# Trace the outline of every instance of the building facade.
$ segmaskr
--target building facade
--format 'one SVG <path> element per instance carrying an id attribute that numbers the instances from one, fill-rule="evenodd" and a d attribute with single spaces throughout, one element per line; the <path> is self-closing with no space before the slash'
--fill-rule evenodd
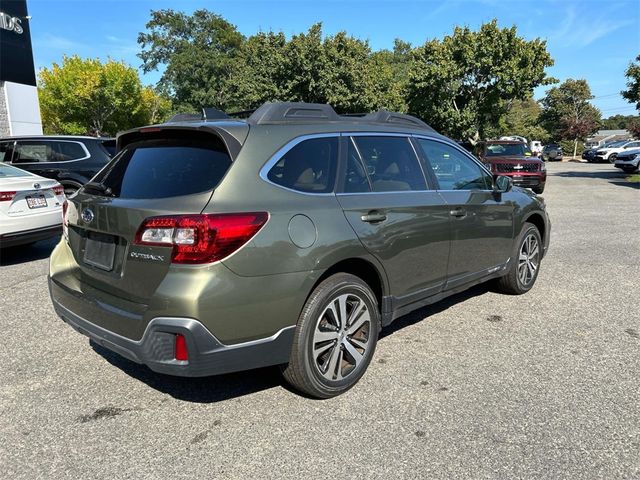
<path id="1" fill-rule="evenodd" d="M 42 123 L 40 113 L 34 63 L 28 14 L 26 0 L 0 0 L 0 136 L 32 135 L 42 134 Z"/>

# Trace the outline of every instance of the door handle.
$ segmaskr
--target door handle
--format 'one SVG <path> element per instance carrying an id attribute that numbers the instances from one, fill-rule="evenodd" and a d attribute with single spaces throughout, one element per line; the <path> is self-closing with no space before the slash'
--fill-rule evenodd
<path id="1" fill-rule="evenodd" d="M 458 218 L 462 218 L 466 216 L 467 214 L 466 210 L 462 208 L 457 208 L 450 211 L 450 215 Z"/>
<path id="2" fill-rule="evenodd" d="M 361 216 L 361 220 L 364 222 L 372 223 L 376 223 L 385 221 L 387 218 L 386 214 L 374 211 L 372 211 L 367 214 Z"/>

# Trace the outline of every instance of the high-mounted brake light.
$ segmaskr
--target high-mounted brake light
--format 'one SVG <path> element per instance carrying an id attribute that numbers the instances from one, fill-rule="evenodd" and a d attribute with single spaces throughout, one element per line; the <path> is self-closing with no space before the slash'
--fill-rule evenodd
<path id="1" fill-rule="evenodd" d="M 0 201 L 11 201 L 16 194 L 18 192 L 14 191 L 6 191 L 4 192 L 0 192 Z"/>
<path id="2" fill-rule="evenodd" d="M 225 258 L 247 243 L 264 225 L 268 219 L 268 212 L 248 212 L 244 213 L 185 215 L 153 217 L 144 220 L 136 235 L 134 243 L 138 245 L 160 246 L 173 247 L 172 258 L 172 263 L 191 264 L 211 263 Z"/>

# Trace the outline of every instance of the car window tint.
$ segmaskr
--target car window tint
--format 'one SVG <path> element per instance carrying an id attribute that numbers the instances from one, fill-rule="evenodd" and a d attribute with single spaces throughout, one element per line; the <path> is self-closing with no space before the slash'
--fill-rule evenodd
<path id="1" fill-rule="evenodd" d="M 52 161 L 67 161 L 80 159 L 87 156 L 86 152 L 80 144 L 76 142 L 54 142 L 54 147 L 55 151 L 53 152 Z"/>
<path id="2" fill-rule="evenodd" d="M 371 187 L 361 160 L 357 151 L 351 139 L 350 139 L 348 143 L 346 168 L 343 191 L 345 193 L 352 193 L 367 192 L 371 191 Z"/>
<path id="3" fill-rule="evenodd" d="M 368 136 L 357 136 L 352 138 L 356 144 L 371 183 L 372 191 L 377 192 L 423 190 L 427 189 L 425 179 L 417 158 L 408 138 L 404 137 Z"/>
<path id="4" fill-rule="evenodd" d="M 13 142 L 0 142 L 0 162 L 7 162 L 11 160 L 11 154 L 12 150 Z"/>
<path id="5" fill-rule="evenodd" d="M 143 142 L 127 147 L 95 181 L 100 182 L 111 191 L 111 195 L 122 198 L 141 199 L 152 199 L 188 195 L 212 190 L 218 185 L 231 164 L 231 159 L 223 146 L 216 147 L 215 143 L 175 139 L 177 140 L 164 140 L 161 145 L 156 142 Z"/>
<path id="6" fill-rule="evenodd" d="M 492 184 L 492 179 L 491 175 L 484 171 L 477 163 L 458 150 L 444 143 L 425 139 L 419 139 L 418 142 L 422 148 L 427 159 L 438 181 L 441 190 L 480 190 L 490 189 Z"/>
<path id="7" fill-rule="evenodd" d="M 296 145 L 287 152 L 278 161 L 268 172 L 267 177 L 273 183 L 298 191 L 310 193 L 327 193 L 333 191 L 337 164 L 339 139 L 335 137 L 328 137 L 305 140 Z"/>
<path id="8" fill-rule="evenodd" d="M 16 144 L 14 153 L 12 163 L 35 163 L 51 161 L 54 155 L 54 151 L 52 142 L 46 141 L 18 141 Z"/>

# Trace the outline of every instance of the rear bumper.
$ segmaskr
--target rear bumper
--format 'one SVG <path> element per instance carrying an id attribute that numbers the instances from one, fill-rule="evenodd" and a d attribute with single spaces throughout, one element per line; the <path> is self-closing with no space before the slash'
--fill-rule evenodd
<path id="1" fill-rule="evenodd" d="M 8 247 L 26 244 L 35 242 L 47 239 L 61 235 L 62 231 L 62 225 L 57 225 L 9 233 L 7 233 L 0 235 L 0 247 Z"/>
<path id="2" fill-rule="evenodd" d="M 87 336 L 100 345 L 132 361 L 146 365 L 155 372 L 179 376 L 194 377 L 214 375 L 280 364 L 288 362 L 294 334 L 295 326 L 284 328 L 269 337 L 252 341 L 230 345 L 223 344 L 200 322 L 192 318 L 159 317 L 152 319 L 147 326 L 141 339 L 137 341 L 124 337 L 92 323 L 64 306 L 65 290 L 49 277 L 49 288 L 54 308 L 59 317 L 80 333 Z M 189 354 L 189 361 L 179 361 L 174 358 L 175 334 L 181 334 L 185 337 Z"/>

